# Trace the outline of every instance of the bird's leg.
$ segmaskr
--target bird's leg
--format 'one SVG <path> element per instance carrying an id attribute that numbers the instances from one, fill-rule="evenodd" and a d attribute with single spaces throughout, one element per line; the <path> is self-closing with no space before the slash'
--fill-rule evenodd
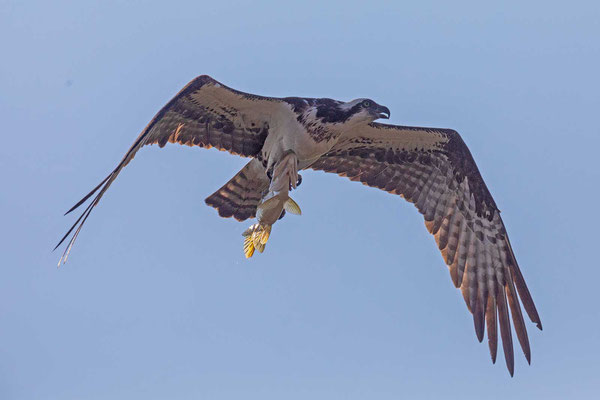
<path id="1" fill-rule="evenodd" d="M 269 192 L 281 192 L 286 191 L 286 192 L 297 187 L 298 177 L 298 160 L 295 152 L 291 150 L 287 150 L 279 161 L 274 165 Z"/>
<path id="2" fill-rule="evenodd" d="M 271 174 L 271 182 L 268 192 L 263 198 L 257 207 L 256 215 L 257 219 L 257 223 L 248 228 L 243 234 L 245 238 L 244 243 L 244 251 L 247 258 L 251 257 L 256 249 L 261 253 L 264 249 L 270 234 L 272 225 L 280 218 L 284 210 L 294 214 L 301 214 L 299 206 L 289 196 L 289 191 L 297 187 L 299 181 L 298 166 L 298 160 L 296 154 L 292 150 L 288 150 L 283 155 L 281 159 L 275 164 Z"/>

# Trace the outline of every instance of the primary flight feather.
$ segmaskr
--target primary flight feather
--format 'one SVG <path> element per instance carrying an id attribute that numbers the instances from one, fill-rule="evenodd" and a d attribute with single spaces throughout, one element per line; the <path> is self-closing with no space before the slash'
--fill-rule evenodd
<path id="1" fill-rule="evenodd" d="M 65 261 L 85 221 L 118 174 L 144 145 L 174 143 L 217 149 L 250 158 L 250 162 L 227 183 L 205 200 L 207 204 L 216 208 L 221 217 L 233 217 L 241 221 L 256 217 L 258 222 L 245 231 L 244 252 L 247 257 L 264 250 L 273 224 L 287 212 L 300 214 L 300 208 L 288 194 L 302 182 L 298 170 L 310 169 L 332 172 L 403 197 L 414 204 L 424 216 L 427 229 L 434 236 L 455 286 L 461 290 L 468 308 L 473 315 L 477 339 L 482 342 L 486 328 L 492 361 L 496 360 L 499 324 L 506 364 L 511 375 L 515 372 L 510 316 L 526 359 L 530 363 L 530 347 L 520 303 L 530 318 L 541 329 L 541 321 L 517 263 L 498 209 L 467 147 L 455 130 L 388 125 L 373 121 L 391 116 L 388 108 L 364 98 L 345 102 L 322 98 L 276 98 L 253 95 L 228 88 L 205 74 L 193 80 L 162 108 L 138 137 L 117 166 L 101 183 L 66 213 L 73 211 L 91 198 L 90 202 L 56 247 L 70 237 L 59 264 Z"/>

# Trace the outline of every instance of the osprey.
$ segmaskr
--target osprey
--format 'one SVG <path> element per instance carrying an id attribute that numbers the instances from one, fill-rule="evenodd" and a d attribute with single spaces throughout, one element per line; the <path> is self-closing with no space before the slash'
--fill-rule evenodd
<path id="1" fill-rule="evenodd" d="M 65 262 L 81 228 L 93 209 L 124 167 L 132 160 L 139 149 L 145 145 L 174 143 L 222 150 L 251 159 L 245 167 L 205 201 L 223 217 L 233 217 L 240 221 L 256 217 L 258 222 L 245 231 L 244 251 L 247 258 L 256 250 L 263 251 L 274 223 L 288 211 L 300 215 L 300 208 L 288 195 L 301 183 L 299 170 L 310 169 L 335 173 L 403 197 L 414 204 L 424 216 L 426 227 L 434 236 L 455 286 L 461 289 L 466 304 L 473 317 L 477 338 L 481 343 L 486 327 L 492 362 L 496 360 L 499 324 L 506 364 L 511 375 L 515 372 L 509 307 L 517 337 L 526 358 L 530 364 L 530 347 L 519 298 L 530 319 L 542 330 L 540 318 L 513 253 L 500 213 L 467 147 L 455 130 L 388 125 L 373 121 L 391 116 L 389 109 L 369 99 L 362 98 L 346 102 L 323 98 L 273 98 L 244 93 L 230 88 L 203 74 L 193 80 L 160 110 L 138 137 L 117 166 L 102 182 L 66 213 L 72 212 L 96 194 L 71 228 L 59 242 L 57 248 L 73 233 L 59 262 Z"/>

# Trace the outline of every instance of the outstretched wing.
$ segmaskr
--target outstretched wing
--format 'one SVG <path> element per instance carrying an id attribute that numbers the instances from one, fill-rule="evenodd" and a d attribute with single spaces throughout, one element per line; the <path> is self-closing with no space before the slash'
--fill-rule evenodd
<path id="1" fill-rule="evenodd" d="M 468 308 L 473 315 L 477 338 L 482 342 L 486 322 L 491 356 L 494 363 L 497 351 L 497 326 L 499 322 L 506 363 L 512 377 L 514 370 L 514 358 L 509 313 L 509 308 L 518 338 L 528 362 L 530 362 L 530 351 L 527 333 L 519 302 L 519 295 L 529 317 L 541 329 L 541 322 L 514 255 L 498 209 L 478 170 L 469 150 L 457 132 L 452 130 L 409 127 L 373 123 L 367 126 L 350 131 L 331 150 L 312 165 L 312 169 L 332 172 L 403 197 L 414 204 L 424 216 L 426 227 L 434 236 L 456 287 L 461 289 Z"/>
<path id="2" fill-rule="evenodd" d="M 280 113 L 291 113 L 290 107 L 278 99 L 253 95 L 237 91 L 227 87 L 208 76 L 204 75 L 193 80 L 160 110 L 138 137 L 117 166 L 102 182 L 66 213 L 73 211 L 98 192 L 75 223 L 60 241 L 55 248 L 59 247 L 72 233 L 71 238 L 59 263 L 64 262 L 86 219 L 122 169 L 133 159 L 137 151 L 144 145 L 157 144 L 162 148 L 168 142 L 208 148 L 214 147 L 240 156 L 253 157 L 258 155 L 268 134 L 271 117 Z"/>

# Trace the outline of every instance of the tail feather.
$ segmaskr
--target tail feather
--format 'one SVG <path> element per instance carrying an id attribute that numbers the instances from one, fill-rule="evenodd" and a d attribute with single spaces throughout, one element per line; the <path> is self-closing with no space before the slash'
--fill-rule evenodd
<path id="1" fill-rule="evenodd" d="M 206 204 L 217 209 L 221 217 L 233 217 L 240 221 L 255 217 L 257 207 L 262 198 L 263 192 L 268 189 L 270 182 L 261 163 L 257 160 L 253 159 L 241 170 L 223 186 L 205 200 Z"/>

